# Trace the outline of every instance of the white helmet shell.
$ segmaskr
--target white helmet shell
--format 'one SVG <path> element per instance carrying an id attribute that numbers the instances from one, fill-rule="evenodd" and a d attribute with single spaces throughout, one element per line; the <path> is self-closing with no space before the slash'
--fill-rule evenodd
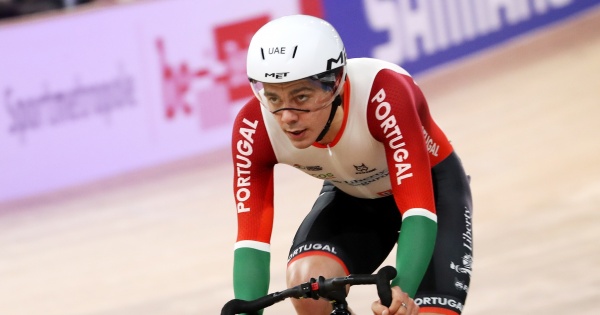
<path id="1" fill-rule="evenodd" d="M 306 15 L 291 15 L 275 19 L 262 26 L 254 35 L 249 45 L 247 57 L 247 74 L 249 79 L 266 83 L 280 83 L 293 81 L 305 78 L 345 66 L 346 62 L 346 52 L 342 41 L 338 33 L 331 24 L 319 18 Z"/>

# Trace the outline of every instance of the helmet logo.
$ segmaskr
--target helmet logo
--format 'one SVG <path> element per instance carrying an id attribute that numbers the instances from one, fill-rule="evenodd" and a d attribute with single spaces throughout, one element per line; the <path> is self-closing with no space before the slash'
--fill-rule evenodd
<path id="1" fill-rule="evenodd" d="M 268 54 L 272 55 L 275 54 L 286 54 L 286 47 L 284 46 L 282 47 L 274 47 L 268 48 Z M 292 58 L 295 58 L 298 46 L 295 46 L 293 52 Z M 263 60 L 265 60 L 264 48 L 261 48 L 261 55 Z"/>
<path id="2" fill-rule="evenodd" d="M 282 79 L 286 77 L 290 73 L 288 72 L 284 72 L 280 73 L 265 73 L 265 78 L 270 77 L 272 77 L 276 79 Z"/>
<path id="3" fill-rule="evenodd" d="M 286 47 L 270 47 L 272 48 L 268 48 L 268 54 L 285 54 L 286 52 Z"/>
<path id="4" fill-rule="evenodd" d="M 338 58 L 334 59 L 335 58 L 331 58 L 327 60 L 327 66 L 326 71 L 330 70 L 334 68 L 334 65 L 342 65 L 345 63 L 344 56 L 344 51 L 342 50 L 339 55 Z"/>

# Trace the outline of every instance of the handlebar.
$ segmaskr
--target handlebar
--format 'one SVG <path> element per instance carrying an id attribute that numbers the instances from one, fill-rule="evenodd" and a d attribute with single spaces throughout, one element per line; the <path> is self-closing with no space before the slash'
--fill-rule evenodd
<path id="1" fill-rule="evenodd" d="M 298 285 L 279 292 L 275 292 L 264 296 L 254 300 L 249 301 L 238 299 L 233 299 L 227 302 L 222 309 L 221 315 L 232 315 L 244 313 L 253 314 L 287 298 L 308 298 L 317 299 L 322 298 L 345 303 L 346 293 L 345 285 L 358 285 L 375 284 L 377 289 L 378 295 L 385 306 L 390 307 L 392 300 L 390 281 L 396 277 L 397 272 L 395 268 L 391 266 L 385 266 L 379 270 L 376 274 L 359 274 L 327 279 L 321 276 L 317 279 L 312 278 L 307 282 Z"/>

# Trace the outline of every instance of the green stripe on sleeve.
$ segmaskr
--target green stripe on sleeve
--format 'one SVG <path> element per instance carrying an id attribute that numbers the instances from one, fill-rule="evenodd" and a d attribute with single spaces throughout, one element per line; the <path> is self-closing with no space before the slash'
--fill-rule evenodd
<path id="1" fill-rule="evenodd" d="M 396 267 L 398 271 L 397 277 L 392 281 L 392 285 L 398 286 L 410 296 L 414 298 L 417 290 L 427 269 L 433 253 L 437 231 L 437 223 L 429 218 L 418 215 L 406 217 L 403 221 L 398 243 L 396 258 Z"/>
<path id="2" fill-rule="evenodd" d="M 237 248 L 234 252 L 234 260 L 233 277 L 234 293 L 236 298 L 246 300 L 250 300 L 258 298 L 268 293 L 270 278 L 270 252 L 262 251 L 256 249 L 243 247 L 245 248 Z"/>

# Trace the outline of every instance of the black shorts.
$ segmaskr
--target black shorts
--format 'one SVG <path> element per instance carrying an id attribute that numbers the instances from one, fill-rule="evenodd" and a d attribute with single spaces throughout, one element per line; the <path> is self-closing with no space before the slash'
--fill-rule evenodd
<path id="1" fill-rule="evenodd" d="M 344 263 L 350 274 L 374 273 L 389 255 L 397 241 L 402 222 L 399 211 L 392 196 L 375 199 L 364 199 L 351 196 L 343 192 L 328 182 L 325 182 L 319 196 L 310 212 L 299 227 L 290 250 L 289 260 L 304 253 L 326 252 L 336 257 Z M 472 200 L 468 177 L 465 173 L 457 154 L 453 153 L 432 169 L 438 228 L 436 243 L 432 259 L 415 297 L 415 301 L 422 307 L 440 307 L 460 314 L 464 305 L 469 287 L 473 252 L 472 217 Z"/>

